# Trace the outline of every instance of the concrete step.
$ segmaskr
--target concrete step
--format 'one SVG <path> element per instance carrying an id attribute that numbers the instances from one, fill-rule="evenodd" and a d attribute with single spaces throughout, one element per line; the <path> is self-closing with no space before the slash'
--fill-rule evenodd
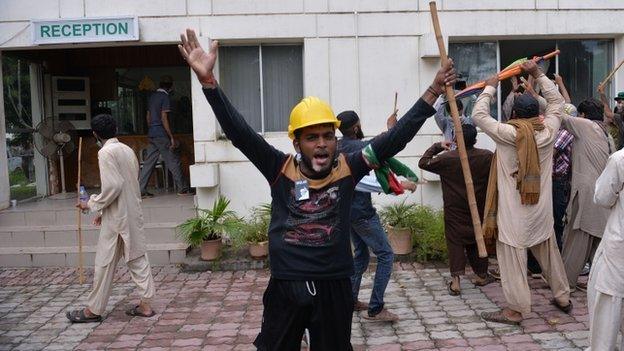
<path id="1" fill-rule="evenodd" d="M 0 247 L 0 266 L 5 267 L 41 267 L 64 266 L 78 266 L 78 246 L 35 247 L 27 246 L 29 247 Z M 183 262 L 186 255 L 187 245 L 182 243 L 175 243 L 157 244 L 147 243 L 148 257 L 151 265 L 156 266 L 179 264 Z M 87 245 L 83 247 L 83 262 L 85 266 L 93 266 L 95 258 L 96 245 Z"/>
<path id="2" fill-rule="evenodd" d="M 50 209 L 34 210 L 30 209 L 24 210 L 10 210 L 0 211 L 0 227 L 11 226 L 38 226 L 61 225 L 72 225 L 77 223 L 77 213 L 76 209 L 66 208 L 48 208 Z M 195 216 L 195 208 L 183 205 L 178 205 L 172 206 L 164 205 L 162 206 L 152 206 L 143 208 L 144 223 L 165 222 L 175 222 L 180 223 L 186 219 Z M 83 214 L 81 218 L 82 223 L 90 223 L 94 216 L 93 214 Z"/>
<path id="3" fill-rule="evenodd" d="M 0 241 L 2 247 L 53 247 L 77 245 L 78 241 L 77 225 L 49 225 L 47 226 L 24 226 L 0 227 Z M 182 243 L 182 241 L 176 237 L 176 226 L 179 224 L 175 222 L 164 222 L 162 223 L 149 223 L 145 224 L 146 239 L 148 243 L 159 244 L 173 244 Z M 83 245 L 96 245 L 99 233 L 99 228 L 93 225 L 82 225 L 82 231 Z"/>

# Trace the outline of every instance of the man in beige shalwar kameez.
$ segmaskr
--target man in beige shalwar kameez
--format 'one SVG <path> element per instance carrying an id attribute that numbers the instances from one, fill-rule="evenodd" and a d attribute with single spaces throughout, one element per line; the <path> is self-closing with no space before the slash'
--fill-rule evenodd
<path id="1" fill-rule="evenodd" d="M 624 149 L 611 155 L 605 169 L 597 180 L 595 187 L 594 200 L 595 204 L 608 210 L 609 216 L 602 239 L 595 255 L 589 280 L 587 297 L 589 313 L 590 331 L 590 350 L 615 350 L 618 331 L 624 332 L 624 180 Z M 624 338 L 620 345 L 619 349 L 624 351 Z"/>
<path id="2" fill-rule="evenodd" d="M 118 260 L 123 257 L 125 261 L 132 279 L 136 283 L 141 300 L 140 304 L 126 311 L 127 315 L 149 317 L 155 315 L 149 303 L 155 292 L 154 283 L 146 252 L 146 246 L 138 178 L 139 164 L 133 150 L 116 139 L 117 128 L 115 120 L 109 115 L 98 115 L 92 121 L 91 126 L 95 137 L 103 145 L 98 154 L 101 182 L 101 194 L 91 195 L 87 204 L 79 203 L 78 207 L 84 210 L 88 209 L 98 214 L 94 223 L 101 226 L 95 260 L 93 289 L 88 298 L 88 305 L 84 309 L 67 312 L 67 318 L 74 323 L 100 322 L 112 290 L 112 284 Z"/>
<path id="3" fill-rule="evenodd" d="M 563 238 L 562 257 L 570 287 L 573 291 L 577 286 L 578 277 L 586 262 L 590 260 L 598 245 L 603 234 L 609 210 L 593 204 L 594 186 L 598 177 L 604 169 L 610 154 L 614 149 L 613 141 L 609 136 L 606 126 L 603 121 L 603 107 L 601 103 L 593 98 L 580 102 L 577 108 L 579 117 L 572 117 L 563 113 L 562 127 L 574 135 L 575 141 L 572 150 L 572 171 L 570 200 L 567 211 L 568 219 Z"/>
<path id="4" fill-rule="evenodd" d="M 542 73 L 533 60 L 522 65 L 523 70 L 530 73 L 536 80 L 547 102 L 544 122 L 539 121 L 539 102 L 528 94 L 515 99 L 512 122 L 517 124 L 500 123 L 490 115 L 490 106 L 498 84 L 498 79 L 495 75 L 486 82 L 487 86 L 477 100 L 473 110 L 473 122 L 496 142 L 496 162 L 493 166 L 497 176 L 494 185 L 498 189 L 497 210 L 493 220 L 498 229 L 497 254 L 503 291 L 509 306 L 501 311 L 481 314 L 484 319 L 509 324 L 519 324 L 522 320 L 523 316 L 531 312 L 531 295 L 527 279 L 527 249 L 530 249 L 542 268 L 544 277 L 549 283 L 554 296 L 555 305 L 566 312 L 571 310 L 570 294 L 561 257 L 558 250 L 553 227 L 552 204 L 552 178 L 553 146 L 560 124 L 560 120 L 564 101 L 556 86 Z M 530 156 L 535 175 L 521 178 L 519 174 L 526 165 L 521 166 L 519 155 L 521 150 L 525 150 L 524 155 Z M 534 189 L 531 194 L 539 197 L 525 197 L 520 182 L 530 183 Z M 525 135 L 524 142 L 516 138 L 521 133 Z M 532 148 L 521 148 L 528 140 Z M 487 224 L 488 205 L 486 203 L 486 218 L 483 222 Z M 526 123 L 532 126 L 527 133 Z"/>

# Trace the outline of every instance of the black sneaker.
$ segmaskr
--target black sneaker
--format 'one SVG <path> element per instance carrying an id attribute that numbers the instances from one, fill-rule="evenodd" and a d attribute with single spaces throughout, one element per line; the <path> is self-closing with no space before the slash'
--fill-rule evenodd
<path id="1" fill-rule="evenodd" d="M 154 194 L 150 193 L 146 191 L 146 192 L 141 193 L 141 197 L 142 199 L 147 198 L 155 197 L 154 196 Z"/>

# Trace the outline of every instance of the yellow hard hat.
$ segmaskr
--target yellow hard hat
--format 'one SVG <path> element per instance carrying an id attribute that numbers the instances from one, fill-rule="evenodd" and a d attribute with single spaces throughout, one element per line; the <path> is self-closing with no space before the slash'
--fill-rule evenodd
<path id="1" fill-rule="evenodd" d="M 336 129 L 340 127 L 340 122 L 336 117 L 330 106 L 322 100 L 316 97 L 311 96 L 305 98 L 294 107 L 291 112 L 288 129 L 288 136 L 292 139 L 294 139 L 294 131 L 309 126 L 332 123 Z"/>

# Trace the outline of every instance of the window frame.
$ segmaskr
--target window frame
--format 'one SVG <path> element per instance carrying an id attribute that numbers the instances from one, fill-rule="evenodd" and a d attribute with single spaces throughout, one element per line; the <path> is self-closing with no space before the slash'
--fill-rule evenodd
<path id="1" fill-rule="evenodd" d="M 285 46 L 296 47 L 301 50 L 301 76 L 302 84 L 301 89 L 303 98 L 305 94 L 305 73 L 304 69 L 305 51 L 305 44 L 301 41 L 292 42 L 289 41 L 285 42 L 250 42 L 228 43 L 220 45 L 220 48 L 241 47 L 258 47 L 258 65 L 259 75 L 258 75 L 260 91 L 260 122 L 261 130 L 256 132 L 261 135 L 270 137 L 275 136 L 282 136 L 287 135 L 288 126 L 284 125 L 284 130 L 276 131 L 267 131 L 266 128 L 265 102 L 264 89 L 263 57 L 263 47 L 268 47 Z M 221 70 L 220 62 L 218 69 Z"/>

